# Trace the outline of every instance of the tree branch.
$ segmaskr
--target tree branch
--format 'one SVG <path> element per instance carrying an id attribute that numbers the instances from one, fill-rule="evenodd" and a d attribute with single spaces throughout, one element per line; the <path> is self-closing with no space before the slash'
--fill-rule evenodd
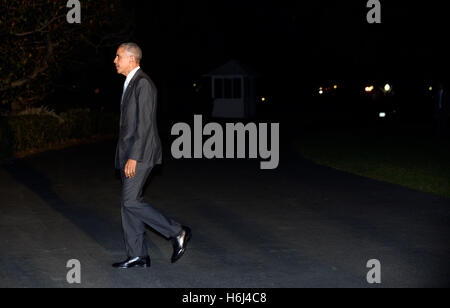
<path id="1" fill-rule="evenodd" d="M 48 63 L 50 58 L 53 54 L 53 47 L 54 47 L 53 43 L 52 43 L 49 35 L 47 35 L 47 52 L 44 58 L 43 62 L 39 63 L 35 68 L 33 72 L 33 73 L 26 77 L 16 81 L 10 83 L 10 85 L 2 88 L 0 90 L 4 91 L 5 90 L 9 88 L 14 88 L 19 87 L 30 81 L 34 79 L 40 74 L 47 70 L 49 66 Z"/>
<path id="2" fill-rule="evenodd" d="M 65 15 L 60 15 L 54 17 L 47 22 L 42 25 L 42 23 L 41 22 L 41 27 L 37 29 L 35 29 L 31 31 L 19 33 L 11 32 L 10 30 L 10 35 L 21 37 L 33 34 L 39 32 L 43 32 L 43 30 L 49 26 L 55 21 L 62 17 L 67 16 Z"/>

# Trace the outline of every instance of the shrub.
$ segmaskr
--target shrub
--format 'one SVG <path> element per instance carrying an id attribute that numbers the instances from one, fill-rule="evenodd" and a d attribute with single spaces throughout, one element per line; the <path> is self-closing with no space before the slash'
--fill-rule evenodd
<path id="1" fill-rule="evenodd" d="M 13 116 L 9 118 L 8 123 L 12 133 L 13 151 L 18 152 L 36 148 L 41 148 L 59 142 L 63 141 L 65 133 L 63 129 L 61 129 L 59 120 L 49 115 L 24 115 L 20 116 Z"/>
<path id="2" fill-rule="evenodd" d="M 62 113 L 61 116 L 64 120 L 64 125 L 68 132 L 69 133 L 68 138 L 83 138 L 88 137 L 95 134 L 93 127 L 94 127 L 94 120 L 88 108 L 84 109 L 76 109 L 70 110 L 66 113 Z"/>
<path id="3" fill-rule="evenodd" d="M 21 114 L 10 116 L 0 116 L 0 160 L 10 156 L 14 152 L 21 152 L 30 150 L 47 148 L 53 145 L 60 144 L 72 139 L 88 138 L 97 135 L 105 135 L 116 134 L 118 131 L 118 122 L 119 116 L 111 113 L 99 112 L 92 112 L 88 109 L 78 109 L 70 110 L 58 116 L 49 110 L 43 109 L 27 110 Z"/>
<path id="4" fill-rule="evenodd" d="M 36 107 L 28 108 L 18 113 L 18 115 L 48 115 L 53 117 L 57 119 L 61 122 L 65 121 L 53 111 L 55 110 L 52 110 L 45 106 L 39 106 L 41 107 Z"/>

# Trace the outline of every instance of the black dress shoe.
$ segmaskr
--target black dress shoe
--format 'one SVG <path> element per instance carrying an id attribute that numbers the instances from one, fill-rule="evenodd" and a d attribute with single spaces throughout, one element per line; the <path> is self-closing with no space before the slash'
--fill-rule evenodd
<path id="1" fill-rule="evenodd" d="M 135 267 L 146 268 L 151 266 L 151 262 L 149 256 L 145 257 L 141 257 L 129 258 L 123 262 L 115 263 L 112 266 L 116 268 L 131 268 Z"/>
<path id="2" fill-rule="evenodd" d="M 180 259 L 183 255 L 186 249 L 187 244 L 191 237 L 191 230 L 189 227 L 183 226 L 181 231 L 179 235 L 173 238 L 172 239 L 173 249 L 173 253 L 171 258 L 171 262 L 173 263 Z"/>

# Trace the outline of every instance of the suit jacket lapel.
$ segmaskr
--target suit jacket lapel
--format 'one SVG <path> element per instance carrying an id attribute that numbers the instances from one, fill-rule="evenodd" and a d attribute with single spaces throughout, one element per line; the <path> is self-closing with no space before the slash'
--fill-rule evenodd
<path id="1" fill-rule="evenodd" d="M 124 94 L 122 99 L 121 103 L 122 107 L 127 101 L 128 96 L 132 90 L 133 85 L 137 77 L 140 73 L 141 69 L 138 69 L 133 77 L 130 81 Z"/>

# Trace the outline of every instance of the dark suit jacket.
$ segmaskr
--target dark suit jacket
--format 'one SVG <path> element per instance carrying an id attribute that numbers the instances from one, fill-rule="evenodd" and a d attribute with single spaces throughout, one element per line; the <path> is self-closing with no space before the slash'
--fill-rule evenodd
<path id="1" fill-rule="evenodd" d="M 157 164 L 161 164 L 162 156 L 161 142 L 158 133 L 156 118 L 157 100 L 157 90 L 151 79 L 140 69 L 139 69 L 130 81 L 122 99 L 121 105 L 120 128 L 119 138 L 116 149 L 115 166 L 118 169 L 123 169 L 128 159 L 136 160 L 139 163 L 151 166 Z"/>

